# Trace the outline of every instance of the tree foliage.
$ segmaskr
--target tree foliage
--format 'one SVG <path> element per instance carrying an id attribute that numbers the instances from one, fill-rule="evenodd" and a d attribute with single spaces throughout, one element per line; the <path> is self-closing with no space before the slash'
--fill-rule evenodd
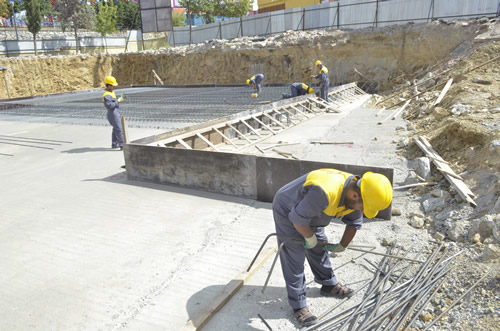
<path id="1" fill-rule="evenodd" d="M 139 5 L 137 2 L 131 1 L 123 2 L 125 1 L 118 1 L 116 5 L 117 7 L 117 27 L 121 30 L 137 30 L 141 28 L 141 18 Z"/>
<path id="2" fill-rule="evenodd" d="M 197 14 L 202 16 L 206 24 L 215 22 L 215 16 L 224 17 L 238 17 L 245 16 L 252 6 L 253 0 L 189 0 L 189 9 L 192 14 Z M 187 9 L 188 5 L 188 0 L 179 0 L 179 4 L 183 7 Z"/>
<path id="3" fill-rule="evenodd" d="M 5 17 L 10 17 L 12 8 L 10 5 L 10 2 L 7 0 L 0 0 L 0 16 Z"/>
<path id="4" fill-rule="evenodd" d="M 112 33 L 118 29 L 116 28 L 117 22 L 117 7 L 112 2 L 106 3 L 101 1 L 98 7 L 98 13 L 96 17 L 96 31 L 100 33 L 103 37 L 104 35 Z"/>
<path id="5" fill-rule="evenodd" d="M 173 26 L 181 27 L 186 25 L 186 17 L 184 13 L 172 11 L 172 16 Z"/>
<path id="6" fill-rule="evenodd" d="M 41 12 L 41 8 L 40 2 L 43 0 L 25 0 L 23 5 L 26 12 L 27 28 L 33 35 L 35 55 L 38 55 L 36 41 L 36 34 L 40 31 L 41 27 L 41 21 L 42 17 Z"/>
<path id="7" fill-rule="evenodd" d="M 215 9 L 215 15 L 223 17 L 238 17 L 245 16 L 250 9 L 252 5 L 253 1 L 251 0 L 227 0 L 223 1 L 217 1 L 214 7 Z"/>
<path id="8" fill-rule="evenodd" d="M 206 24 L 215 22 L 215 5 L 216 1 L 215 0 L 179 0 L 179 5 L 187 9 L 188 7 L 188 1 L 189 1 L 189 11 L 193 14 L 197 14 L 201 16 L 204 20 Z"/>
<path id="9" fill-rule="evenodd" d="M 77 12 L 80 6 L 80 0 L 57 0 L 54 8 L 55 14 L 59 20 L 61 24 L 61 28 L 64 32 L 68 29 L 72 27 L 72 19 L 73 15 Z"/>
<path id="10" fill-rule="evenodd" d="M 106 34 L 112 33 L 118 29 L 116 28 L 117 22 L 117 6 L 113 5 L 113 2 L 105 3 L 102 0 L 98 6 L 98 13 L 96 17 L 96 31 L 100 33 L 104 38 Z M 107 44 L 106 46 L 106 53 L 107 51 Z"/>

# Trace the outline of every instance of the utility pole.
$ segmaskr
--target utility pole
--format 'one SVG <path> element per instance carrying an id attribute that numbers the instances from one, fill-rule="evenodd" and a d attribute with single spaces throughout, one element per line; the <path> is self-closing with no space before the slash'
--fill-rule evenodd
<path id="1" fill-rule="evenodd" d="M 16 20 L 15 5 L 15 0 L 12 3 L 13 12 L 12 17 L 13 15 L 13 19 L 16 35 L 16 40 L 20 40 L 19 39 L 18 33 Z"/>
<path id="2" fill-rule="evenodd" d="M 189 45 L 191 45 L 192 37 L 191 38 L 192 34 L 191 20 L 190 5 L 190 1 L 188 0 L 187 3 L 188 18 L 189 30 Z"/>

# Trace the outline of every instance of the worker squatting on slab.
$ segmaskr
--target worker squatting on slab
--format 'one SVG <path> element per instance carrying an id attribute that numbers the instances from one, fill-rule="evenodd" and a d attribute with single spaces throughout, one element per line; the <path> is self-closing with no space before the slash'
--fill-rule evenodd
<path id="1" fill-rule="evenodd" d="M 246 84 L 248 85 L 252 84 L 255 91 L 256 90 L 258 94 L 259 93 L 261 92 L 262 84 L 263 78 L 264 80 L 264 75 L 262 74 L 257 74 L 246 80 Z"/>
<path id="2" fill-rule="evenodd" d="M 311 78 L 319 78 L 320 80 L 320 96 L 324 101 L 329 102 L 328 98 L 329 84 L 330 84 L 328 76 L 328 69 L 324 66 L 320 60 L 315 61 L 315 65 L 319 70 L 317 75 L 311 75 Z"/>
<path id="3" fill-rule="evenodd" d="M 314 93 L 314 89 L 303 83 L 297 83 L 292 83 L 290 87 L 291 91 L 291 94 L 289 94 L 283 93 L 282 95 L 283 99 L 295 97 Z"/>
<path id="4" fill-rule="evenodd" d="M 124 141 L 123 135 L 123 131 L 121 123 L 121 116 L 119 107 L 119 103 L 123 101 L 124 97 L 122 95 L 117 99 L 114 90 L 118 84 L 114 76 L 105 76 L 105 82 L 106 88 L 102 96 L 103 101 L 104 105 L 107 110 L 107 118 L 109 122 L 113 127 L 112 134 L 112 149 L 118 149 L 122 150 Z"/>
<path id="5" fill-rule="evenodd" d="M 392 186 L 389 180 L 382 174 L 367 172 L 361 177 L 333 169 L 319 169 L 308 173 L 283 186 L 275 195 L 272 206 L 277 236 L 279 245 L 285 242 L 280 254 L 280 259 L 288 296 L 288 302 L 294 311 L 294 315 L 301 326 L 308 326 L 317 323 L 317 318 L 309 311 L 306 300 L 306 282 L 304 272 L 304 263 L 306 257 L 314 275 L 314 281 L 322 285 L 320 295 L 342 298 L 351 296 L 354 292 L 336 279 L 328 254 L 330 252 L 339 253 L 345 250 L 363 224 L 363 213 L 368 218 L 374 218 L 379 211 L 388 207 L 392 200 Z M 346 226 L 340 242 L 336 244 L 324 244 L 328 241 L 324 228 L 331 222 L 332 218 L 340 218 Z"/>

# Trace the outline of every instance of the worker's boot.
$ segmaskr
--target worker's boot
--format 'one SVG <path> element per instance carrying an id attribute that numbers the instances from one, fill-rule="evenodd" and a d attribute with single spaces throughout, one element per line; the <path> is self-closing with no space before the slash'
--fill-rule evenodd
<path id="1" fill-rule="evenodd" d="M 339 283 L 337 285 L 331 286 L 323 285 L 320 291 L 321 295 L 328 296 L 340 298 L 350 297 L 354 294 L 353 290 L 352 290 L 346 286 Z"/>
<path id="2" fill-rule="evenodd" d="M 294 309 L 294 315 L 298 322 L 302 327 L 305 327 L 313 325 L 317 323 L 318 321 L 317 317 L 312 314 L 309 310 L 307 306 L 300 309 Z"/>

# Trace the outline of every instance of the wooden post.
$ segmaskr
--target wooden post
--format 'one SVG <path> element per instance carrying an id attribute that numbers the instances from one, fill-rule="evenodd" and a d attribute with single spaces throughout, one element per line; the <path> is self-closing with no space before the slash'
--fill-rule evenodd
<path id="1" fill-rule="evenodd" d="M 124 143 L 128 143 L 128 139 L 127 128 L 126 121 L 123 115 L 121 117 L 122 130 L 123 134 Z"/>

